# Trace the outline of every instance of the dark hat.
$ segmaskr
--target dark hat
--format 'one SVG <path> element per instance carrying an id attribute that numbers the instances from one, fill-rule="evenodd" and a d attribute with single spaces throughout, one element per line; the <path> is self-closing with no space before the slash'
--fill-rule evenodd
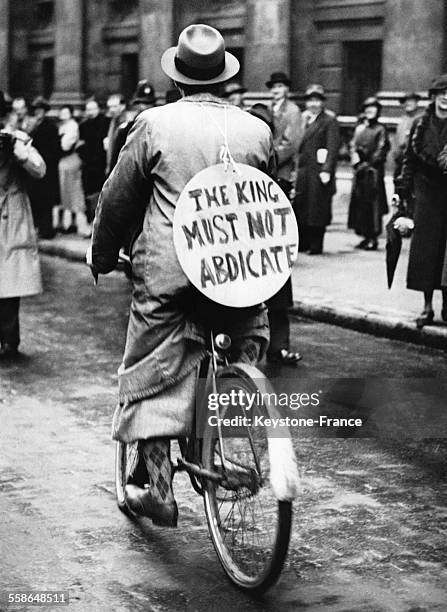
<path id="1" fill-rule="evenodd" d="M 33 101 L 31 105 L 32 109 L 37 109 L 39 108 L 44 110 L 47 111 L 51 109 L 49 102 L 42 96 L 37 96 Z"/>
<path id="2" fill-rule="evenodd" d="M 366 98 L 362 104 L 361 110 L 364 111 L 366 107 L 370 106 L 374 106 L 379 110 L 377 111 L 381 111 L 382 107 L 382 105 L 376 96 L 370 96 Z"/>
<path id="3" fill-rule="evenodd" d="M 265 122 L 273 132 L 274 123 L 273 125 L 273 118 L 271 110 L 265 105 L 261 103 L 255 103 L 249 110 L 250 114 Z"/>
<path id="4" fill-rule="evenodd" d="M 134 96 L 132 100 L 132 104 L 139 104 L 137 103 L 146 104 L 155 104 L 155 93 L 152 84 L 150 84 L 148 80 L 142 80 L 138 82 L 138 84 Z"/>
<path id="5" fill-rule="evenodd" d="M 308 86 L 305 92 L 305 99 L 309 99 L 311 97 L 318 97 L 322 100 L 326 100 L 326 97 L 324 89 L 321 85 L 317 84 L 313 84 Z"/>
<path id="6" fill-rule="evenodd" d="M 431 86 L 429 90 L 429 94 L 430 96 L 435 95 L 438 93 L 447 89 L 447 74 L 443 74 L 433 79 Z"/>
<path id="7" fill-rule="evenodd" d="M 275 72 L 270 75 L 270 79 L 265 83 L 268 88 L 272 88 L 274 84 L 279 83 L 285 84 L 286 86 L 290 86 L 291 82 L 287 75 L 283 72 Z"/>
<path id="8" fill-rule="evenodd" d="M 177 88 L 174 88 L 167 90 L 165 96 L 165 103 L 167 104 L 172 103 L 178 101 L 182 97 L 180 92 Z"/>
<path id="9" fill-rule="evenodd" d="M 421 96 L 415 92 L 411 91 L 412 92 L 407 92 L 399 98 L 401 104 L 403 104 L 408 100 L 412 99 L 416 101 L 419 101 L 421 98 Z"/>
<path id="10" fill-rule="evenodd" d="M 227 98 L 228 97 L 233 94 L 238 93 L 242 94 L 246 92 L 247 90 L 238 82 L 234 81 L 226 84 L 224 88 L 223 97 Z"/>
<path id="11" fill-rule="evenodd" d="M 240 66 L 239 62 L 235 56 L 225 50 L 225 42 L 219 31 L 210 26 L 202 24 L 193 24 L 184 29 L 180 34 L 177 45 L 166 50 L 161 59 L 161 68 L 170 78 L 179 83 L 192 85 L 213 84 L 224 82 L 232 78 L 239 72 Z"/>

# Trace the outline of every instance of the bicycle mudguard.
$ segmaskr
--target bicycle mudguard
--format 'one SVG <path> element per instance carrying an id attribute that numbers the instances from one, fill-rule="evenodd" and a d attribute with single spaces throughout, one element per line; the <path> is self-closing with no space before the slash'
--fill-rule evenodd
<path id="1" fill-rule="evenodd" d="M 275 497 L 280 501 L 285 501 L 289 502 L 296 498 L 300 489 L 300 480 L 297 461 L 289 429 L 286 425 L 281 425 L 279 431 L 276 425 L 266 425 L 270 466 L 270 483 Z M 234 376 L 239 376 L 251 379 L 259 392 L 269 398 L 275 396 L 275 391 L 269 379 L 256 367 L 245 363 L 236 363 L 218 370 L 217 377 L 222 378 Z M 273 420 L 283 418 L 277 407 L 270 400 L 265 404 L 269 419 Z"/>

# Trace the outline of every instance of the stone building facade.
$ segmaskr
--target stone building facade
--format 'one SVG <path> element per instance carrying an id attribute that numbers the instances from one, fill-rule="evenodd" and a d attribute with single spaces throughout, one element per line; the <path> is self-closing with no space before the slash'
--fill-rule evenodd
<path id="1" fill-rule="evenodd" d="M 172 86 L 161 71 L 159 59 L 162 51 L 175 42 L 182 28 L 193 22 L 207 23 L 221 29 L 228 48 L 241 60 L 243 80 L 253 98 L 266 91 L 264 84 L 271 71 L 284 70 L 291 75 L 292 89 L 298 96 L 309 82 L 321 82 L 329 92 L 329 106 L 344 116 L 355 114 L 361 101 L 366 95 L 380 91 L 392 115 L 399 92 L 409 89 L 425 91 L 432 76 L 446 69 L 446 34 L 447 0 L 0 0 L 0 51 L 2 59 L 0 86 L 14 95 L 23 94 L 28 97 L 43 93 L 56 104 L 66 101 L 78 104 L 88 95 L 95 94 L 102 98 L 112 91 L 121 91 L 129 97 L 139 78 L 150 78 L 159 94 Z"/>

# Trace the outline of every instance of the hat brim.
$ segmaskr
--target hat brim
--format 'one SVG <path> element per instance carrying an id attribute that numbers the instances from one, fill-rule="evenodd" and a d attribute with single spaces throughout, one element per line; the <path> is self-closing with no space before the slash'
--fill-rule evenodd
<path id="1" fill-rule="evenodd" d="M 287 79 L 277 79 L 275 80 L 270 80 L 265 83 L 266 87 L 270 89 L 276 84 L 278 83 L 286 85 L 288 87 L 292 86 L 291 85 L 291 81 Z"/>
<path id="2" fill-rule="evenodd" d="M 318 92 L 312 92 L 310 93 L 309 93 L 304 96 L 304 100 L 307 100 L 313 97 L 321 99 L 322 101 L 326 101 L 327 99 L 326 95 L 322 94 Z"/>
<path id="3" fill-rule="evenodd" d="M 175 58 L 177 50 L 177 46 L 168 49 L 164 52 L 161 58 L 161 68 L 166 75 L 176 82 L 189 85 L 198 85 L 215 84 L 227 81 L 238 73 L 240 69 L 240 64 L 236 57 L 225 50 L 225 68 L 219 75 L 211 79 L 203 80 L 191 78 L 185 75 L 178 70 L 175 65 Z"/>
<path id="4" fill-rule="evenodd" d="M 234 94 L 243 94 L 247 92 L 247 89 L 243 88 L 238 88 L 229 92 L 225 92 L 223 95 L 224 98 L 227 98 Z"/>

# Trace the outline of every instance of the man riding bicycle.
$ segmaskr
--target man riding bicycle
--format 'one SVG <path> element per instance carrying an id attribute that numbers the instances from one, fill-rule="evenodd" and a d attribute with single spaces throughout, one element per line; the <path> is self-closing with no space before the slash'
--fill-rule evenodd
<path id="1" fill-rule="evenodd" d="M 199 364 L 206 354 L 207 333 L 212 328 L 230 335 L 233 340 L 232 360 L 253 363 L 262 358 L 268 343 L 268 322 L 264 305 L 236 309 L 217 305 L 204 297 L 192 287 L 181 268 L 174 249 L 172 224 L 177 201 L 186 184 L 200 171 L 219 162 L 226 130 L 226 143 L 235 161 L 252 166 L 270 174 L 274 165 L 274 153 L 271 132 L 265 123 L 218 97 L 221 85 L 239 72 L 238 60 L 225 50 L 224 40 L 218 31 L 206 25 L 191 25 L 180 34 L 178 45 L 167 50 L 161 60 L 162 69 L 175 82 L 183 97 L 176 103 L 147 110 L 139 116 L 120 155 L 117 165 L 104 186 L 96 213 L 92 242 L 92 269 L 94 273 L 108 273 L 116 267 L 120 248 L 131 229 L 134 234 L 131 250 L 133 291 L 124 357 L 119 372 L 119 403 L 113 419 L 113 438 L 128 443 L 139 441 L 140 455 L 143 459 L 126 488 L 126 503 L 133 512 L 150 517 L 157 525 L 176 526 L 178 512 L 172 489 L 172 466 L 169 454 L 169 440 L 189 434 L 195 402 L 195 385 Z"/>

